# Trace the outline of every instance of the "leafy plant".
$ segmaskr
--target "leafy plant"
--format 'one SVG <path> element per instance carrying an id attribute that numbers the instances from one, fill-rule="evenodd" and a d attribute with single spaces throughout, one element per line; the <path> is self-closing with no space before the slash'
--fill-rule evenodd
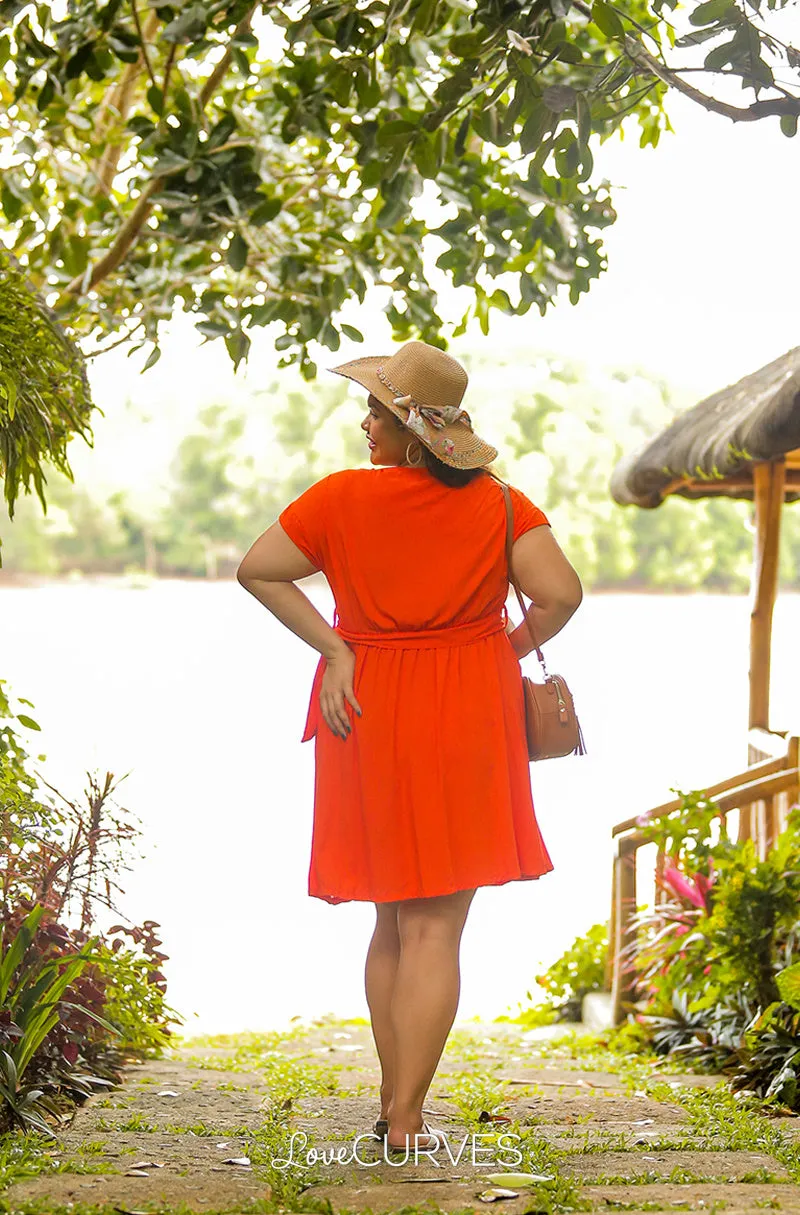
<path id="1" fill-rule="evenodd" d="M 138 832 L 126 810 L 112 807 L 113 777 L 109 772 L 102 785 L 90 774 L 86 808 L 63 796 L 39 776 L 39 783 L 59 796 L 60 805 L 43 797 L 19 755 L 16 762 L 0 767 L 0 1004 L 0 1048 L 4 1059 L 0 1097 L 0 1120 L 41 1130 L 56 1101 L 80 1101 L 101 1086 L 117 1083 L 125 1053 L 158 1053 L 169 1037 L 171 1023 L 181 1020 L 165 1001 L 166 981 L 160 967 L 165 959 L 153 920 L 140 927 L 121 922 L 103 933 L 94 931 L 97 908 L 119 912 L 115 904 L 118 871 L 127 865 L 127 850 Z"/>
<path id="2" fill-rule="evenodd" d="M 606 923 L 598 923 L 590 928 L 584 936 L 578 937 L 560 959 L 542 974 L 536 977 L 536 982 L 546 993 L 550 1004 L 559 1020 L 580 1021 L 582 1001 L 587 992 L 603 989 L 608 948 L 608 928 Z"/>
<path id="3" fill-rule="evenodd" d="M 701 792 L 684 795 L 680 810 L 661 822 L 641 824 L 642 830 L 665 850 L 661 901 L 635 918 L 637 936 L 629 953 L 636 960 L 640 992 L 636 1015 L 655 1051 L 680 1057 L 681 1062 L 728 1074 L 733 1091 L 750 1091 L 763 1100 L 800 1108 L 800 962 L 796 961 L 800 939 L 800 807 L 792 808 L 778 841 L 762 861 L 750 840 L 735 844 L 730 839 L 713 804 Z"/>
<path id="4" fill-rule="evenodd" d="M 16 1124 L 26 1131 L 32 1131 L 54 1138 L 53 1131 L 42 1115 L 44 1110 L 58 1116 L 58 1110 L 48 1099 L 42 1090 L 32 1085 L 21 1085 L 18 1070 L 13 1058 L 6 1050 L 0 1050 L 0 1107 L 5 1106 L 12 1124 Z"/>

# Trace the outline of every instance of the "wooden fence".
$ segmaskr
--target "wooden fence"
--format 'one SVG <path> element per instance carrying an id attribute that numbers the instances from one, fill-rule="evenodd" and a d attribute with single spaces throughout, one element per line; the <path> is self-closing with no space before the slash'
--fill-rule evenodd
<path id="1" fill-rule="evenodd" d="M 771 848 L 784 826 L 788 810 L 800 793 L 800 775 L 798 769 L 800 739 L 796 736 L 776 734 L 753 728 L 748 737 L 751 765 L 744 770 L 704 789 L 706 795 L 724 816 L 739 811 L 738 840 L 753 839 L 762 859 Z M 616 825 L 611 834 L 617 841 L 613 865 L 609 944 L 606 984 L 612 995 L 612 1014 L 614 1025 L 622 1020 L 635 994 L 635 971 L 631 958 L 635 945 L 634 919 L 637 909 L 637 852 L 643 846 L 651 843 L 640 830 L 644 822 L 666 817 L 681 809 L 682 800 L 675 799 Z M 658 850 L 655 862 L 654 901 L 659 902 L 664 894 L 659 881 L 665 859 L 662 850 Z"/>

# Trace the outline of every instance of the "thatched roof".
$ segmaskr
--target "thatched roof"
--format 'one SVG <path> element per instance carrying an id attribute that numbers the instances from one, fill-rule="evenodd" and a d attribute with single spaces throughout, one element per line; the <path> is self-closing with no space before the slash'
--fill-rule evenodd
<path id="1" fill-rule="evenodd" d="M 800 449 L 800 346 L 764 367 L 698 403 L 637 452 L 621 460 L 613 471 L 610 488 L 614 500 L 622 505 L 633 504 L 647 508 L 657 507 L 670 492 L 693 498 L 723 495 L 740 498 L 753 498 L 751 467 L 754 462 L 769 460 Z M 787 472 L 786 501 L 800 500 L 800 471 Z"/>

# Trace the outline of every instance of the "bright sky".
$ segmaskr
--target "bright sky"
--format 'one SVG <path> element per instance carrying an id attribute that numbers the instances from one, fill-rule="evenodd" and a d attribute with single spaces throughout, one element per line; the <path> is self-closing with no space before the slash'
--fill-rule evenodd
<path id="1" fill-rule="evenodd" d="M 534 309 L 521 319 L 494 314 L 488 338 L 476 329 L 452 345 L 450 353 L 477 352 L 489 356 L 513 347 L 519 360 L 517 380 L 539 352 L 554 351 L 597 365 L 632 365 L 664 375 L 693 401 L 737 380 L 800 343 L 800 242 L 797 238 L 797 201 L 800 196 L 800 135 L 791 140 L 781 134 L 777 119 L 735 124 L 673 93 L 668 103 L 675 134 L 663 135 L 659 148 L 639 149 L 636 129 L 595 149 L 595 172 L 610 179 L 619 220 L 604 235 L 610 267 L 575 307 L 566 298 L 543 319 Z M 263 392 L 276 377 L 275 330 L 256 330 L 249 365 L 235 376 L 221 342 L 200 346 L 190 322 L 180 317 L 165 338 L 161 362 L 140 376 L 143 354 L 127 359 L 121 350 L 97 360 L 90 371 L 96 403 L 109 415 L 128 406 L 143 420 L 168 413 L 176 440 L 201 403 L 251 401 L 255 410 L 269 412 Z M 381 310 L 386 297 L 378 288 L 342 317 L 365 333 L 365 345 L 345 342 L 335 355 L 323 348 L 312 352 L 321 369 L 360 354 L 392 351 L 391 334 Z M 103 422 L 96 419 L 94 454 L 73 442 L 70 457 L 77 473 L 102 459 Z M 442 300 L 444 314 L 455 322 L 463 310 L 465 290 L 453 291 L 443 281 Z M 730 100 L 746 106 L 753 94 L 737 92 Z M 474 401 L 476 430 L 480 431 L 482 401 Z M 145 443 L 136 458 L 148 462 Z"/>

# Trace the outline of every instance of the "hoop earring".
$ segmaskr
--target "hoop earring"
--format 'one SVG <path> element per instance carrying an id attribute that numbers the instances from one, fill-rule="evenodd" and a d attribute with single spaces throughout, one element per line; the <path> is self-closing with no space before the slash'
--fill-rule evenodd
<path id="1" fill-rule="evenodd" d="M 421 446 L 418 446 L 419 458 L 420 459 L 411 461 L 408 454 L 413 445 L 412 443 L 409 443 L 405 452 L 407 464 L 413 467 L 418 467 L 424 462 L 424 458 Z"/>

